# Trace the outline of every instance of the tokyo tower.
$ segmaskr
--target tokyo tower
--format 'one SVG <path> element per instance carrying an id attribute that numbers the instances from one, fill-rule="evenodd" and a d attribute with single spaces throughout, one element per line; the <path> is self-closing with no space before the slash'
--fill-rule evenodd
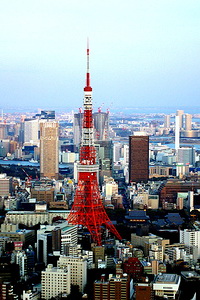
<path id="1" fill-rule="evenodd" d="M 121 237 L 109 218 L 103 206 L 99 189 L 98 180 L 98 175 L 99 167 L 96 163 L 96 150 L 94 144 L 93 122 L 92 111 L 92 89 L 90 85 L 89 56 L 89 44 L 87 47 L 87 62 L 86 85 L 84 89 L 84 99 L 83 104 L 84 110 L 82 134 L 80 150 L 80 161 L 77 168 L 78 172 L 78 183 L 74 199 L 74 203 L 67 219 L 70 224 L 77 225 L 81 225 L 89 230 L 93 240 L 98 245 L 102 245 L 101 226 L 104 225 L 121 241 Z"/>

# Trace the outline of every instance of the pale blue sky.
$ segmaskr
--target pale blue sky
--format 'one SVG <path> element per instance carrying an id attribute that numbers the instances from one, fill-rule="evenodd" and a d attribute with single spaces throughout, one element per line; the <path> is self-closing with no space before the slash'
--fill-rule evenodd
<path id="1" fill-rule="evenodd" d="M 194 0 L 100 0 L 0 0 L 0 107 L 14 107 L 16 103 L 25 108 L 31 107 L 40 108 L 56 108 L 60 107 L 76 109 L 82 105 L 86 66 L 86 41 L 88 36 L 90 40 L 91 61 L 90 66 L 94 105 L 99 106 L 104 102 L 104 109 L 119 106 L 127 107 L 150 106 L 199 106 L 200 90 L 200 0 Z"/>

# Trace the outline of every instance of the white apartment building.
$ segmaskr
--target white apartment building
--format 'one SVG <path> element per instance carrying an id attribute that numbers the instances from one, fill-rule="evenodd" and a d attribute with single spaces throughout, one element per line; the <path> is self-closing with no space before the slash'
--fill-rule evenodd
<path id="1" fill-rule="evenodd" d="M 186 245 L 184 246 L 188 246 L 192 247 L 196 246 L 197 248 L 198 257 L 200 257 L 200 230 L 190 229 L 183 229 L 185 230 L 180 230 L 180 243 L 184 243 Z"/>
<path id="2" fill-rule="evenodd" d="M 80 286 L 79 287 L 79 289 L 82 293 L 87 282 L 87 259 L 82 257 L 77 257 L 67 256 L 61 255 L 57 263 L 57 267 L 60 268 L 65 268 L 69 266 L 70 268 L 70 278 L 71 284 Z"/>
<path id="3" fill-rule="evenodd" d="M 23 292 L 22 299 L 25 300 L 36 300 L 40 299 L 40 292 L 38 291 L 33 291 L 29 290 L 27 291 L 23 290 Z"/>
<path id="4" fill-rule="evenodd" d="M 114 180 L 112 177 L 106 177 L 102 186 L 102 191 L 106 201 L 111 201 L 112 196 L 114 195 L 118 195 L 118 185 Z"/>
<path id="5" fill-rule="evenodd" d="M 42 271 L 41 278 L 41 298 L 47 300 L 57 296 L 60 294 L 70 294 L 70 283 L 71 285 L 70 278 L 70 271 L 68 267 L 64 268 L 57 268 L 52 266 L 54 265 L 49 264 L 46 269 L 45 271 Z"/>
<path id="6" fill-rule="evenodd" d="M 152 243 L 154 244 L 150 244 L 149 247 L 149 257 L 157 260 L 162 261 L 163 259 L 163 247 L 160 245 L 156 243 Z"/>

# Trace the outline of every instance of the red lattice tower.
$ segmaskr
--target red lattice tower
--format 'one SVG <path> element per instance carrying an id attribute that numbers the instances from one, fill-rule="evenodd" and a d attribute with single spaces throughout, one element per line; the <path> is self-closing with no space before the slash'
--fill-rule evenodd
<path id="1" fill-rule="evenodd" d="M 94 146 L 94 130 L 92 114 L 92 89 L 90 85 L 89 58 L 89 47 L 87 47 L 87 62 L 86 85 L 84 89 L 84 104 L 83 102 L 84 111 L 81 146 L 80 149 L 80 162 L 78 165 L 78 183 L 74 199 L 74 203 L 69 215 L 67 219 L 69 223 L 76 225 L 82 225 L 88 229 L 94 241 L 99 245 L 102 245 L 101 230 L 102 225 L 105 225 L 117 238 L 121 240 L 121 237 L 107 215 L 102 202 L 98 182 L 98 175 L 99 167 L 96 163 L 96 150 Z"/>

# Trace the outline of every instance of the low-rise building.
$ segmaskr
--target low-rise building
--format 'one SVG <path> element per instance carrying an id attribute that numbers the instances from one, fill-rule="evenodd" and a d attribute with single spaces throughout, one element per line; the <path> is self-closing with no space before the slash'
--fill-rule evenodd
<path id="1" fill-rule="evenodd" d="M 39 223 L 42 224 L 46 223 L 51 224 L 54 218 L 59 217 L 66 220 L 70 212 L 69 210 L 51 210 L 49 211 L 8 211 L 6 214 L 5 221 L 8 221 L 15 224 L 20 223 L 29 226 L 33 226 Z"/>
<path id="2" fill-rule="evenodd" d="M 22 296 L 23 298 L 21 299 L 26 300 L 36 300 L 40 299 L 40 292 L 38 291 L 33 291 L 29 290 L 27 291 L 23 290 L 23 296 Z"/>
<path id="3" fill-rule="evenodd" d="M 155 278 L 153 285 L 153 289 L 155 293 L 155 295 L 161 297 L 165 297 L 168 299 L 176 299 L 176 295 L 178 294 L 181 278 L 179 275 L 175 274 L 170 274 L 166 273 L 166 274 L 161 273 L 163 274 L 158 274 Z"/>
<path id="4" fill-rule="evenodd" d="M 6 223 L 1 224 L 0 238 L 3 237 L 7 237 L 9 238 L 11 242 L 19 241 L 23 242 L 23 244 L 27 246 L 34 243 L 35 234 L 33 230 L 25 230 L 27 229 L 20 230 L 18 226 L 18 225 L 4 222 Z"/>

